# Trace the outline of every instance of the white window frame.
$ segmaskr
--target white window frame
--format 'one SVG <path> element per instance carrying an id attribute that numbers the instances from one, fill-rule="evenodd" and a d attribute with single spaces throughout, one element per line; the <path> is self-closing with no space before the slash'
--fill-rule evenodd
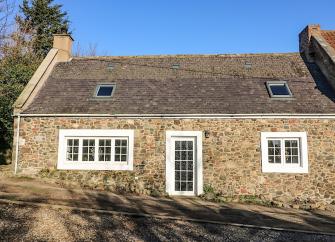
<path id="1" fill-rule="evenodd" d="M 262 172 L 286 173 L 308 173 L 308 153 L 307 136 L 307 132 L 261 132 L 261 141 L 262 163 Z M 271 139 L 276 139 L 276 138 L 281 140 L 286 139 L 299 139 L 299 164 L 289 164 L 285 163 L 284 159 L 284 148 L 281 143 L 281 163 L 268 163 L 268 140 Z"/>
<path id="2" fill-rule="evenodd" d="M 133 163 L 134 141 L 134 130 L 108 129 L 59 129 L 59 137 L 58 158 L 57 169 L 64 170 L 133 170 Z M 118 139 L 127 138 L 128 142 L 128 147 L 127 162 L 122 162 L 120 161 L 114 162 L 114 146 L 112 141 L 111 157 L 111 161 L 98 161 L 98 145 L 99 147 L 98 139 Z M 82 144 L 81 146 L 82 139 L 95 139 L 95 161 L 81 161 L 82 149 Z M 76 139 L 79 138 L 79 161 L 67 161 L 66 157 L 67 145 L 67 139 Z"/>
<path id="3" fill-rule="evenodd" d="M 190 196 L 199 195 L 203 193 L 203 172 L 202 149 L 202 131 L 166 131 L 166 192 L 170 195 L 183 195 Z M 174 137 L 179 138 L 190 137 L 195 138 L 196 159 L 195 166 L 195 173 L 194 192 L 187 192 L 175 191 L 174 186 L 175 181 L 174 180 L 174 165 L 172 162 L 174 154 L 174 150 L 172 153 L 173 144 Z"/>

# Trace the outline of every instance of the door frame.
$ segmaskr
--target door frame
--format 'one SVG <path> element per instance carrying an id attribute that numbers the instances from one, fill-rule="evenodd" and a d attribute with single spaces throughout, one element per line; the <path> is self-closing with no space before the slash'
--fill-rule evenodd
<path id="1" fill-rule="evenodd" d="M 199 195 L 203 193 L 203 179 L 202 144 L 202 131 L 166 131 L 166 192 L 170 195 L 183 195 L 190 196 Z M 196 159 L 194 165 L 195 165 L 194 186 L 194 193 L 191 194 L 189 193 L 182 194 L 174 189 L 174 169 L 173 158 L 174 152 L 171 152 L 173 147 L 172 142 L 174 137 L 178 138 L 189 137 L 195 138 L 195 148 L 196 152 L 195 159 Z"/>

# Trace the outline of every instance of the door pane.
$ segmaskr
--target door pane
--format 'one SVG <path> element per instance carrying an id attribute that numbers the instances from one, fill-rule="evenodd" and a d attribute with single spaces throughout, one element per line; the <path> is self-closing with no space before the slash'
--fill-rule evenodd
<path id="1" fill-rule="evenodd" d="M 174 159 L 175 165 L 174 163 L 175 171 L 175 191 L 193 191 L 194 175 L 193 176 L 194 158 L 194 142 L 189 140 L 185 141 L 181 140 L 183 141 L 175 141 L 175 149 L 174 153 L 175 155 Z"/>

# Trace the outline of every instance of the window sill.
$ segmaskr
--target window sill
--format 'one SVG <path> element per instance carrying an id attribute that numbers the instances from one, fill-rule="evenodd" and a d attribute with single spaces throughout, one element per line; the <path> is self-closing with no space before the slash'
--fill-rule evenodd
<path id="1" fill-rule="evenodd" d="M 306 167 L 288 167 L 268 166 L 263 166 L 262 168 L 262 172 L 265 173 L 282 173 L 299 174 L 307 174 L 308 172 L 308 168 Z"/>
<path id="2" fill-rule="evenodd" d="M 133 166 L 129 164 L 125 163 L 123 164 L 119 164 L 103 162 L 64 162 L 58 164 L 57 169 L 62 170 L 122 170 L 127 170 L 131 171 L 133 170 Z"/>

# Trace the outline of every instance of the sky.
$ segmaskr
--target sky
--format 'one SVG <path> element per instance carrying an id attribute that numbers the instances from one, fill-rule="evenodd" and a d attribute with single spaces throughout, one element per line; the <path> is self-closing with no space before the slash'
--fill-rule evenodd
<path id="1" fill-rule="evenodd" d="M 285 52 L 298 52 L 298 34 L 306 25 L 316 23 L 321 24 L 321 29 L 335 29 L 335 0 L 216 0 L 120 0 L 54 0 L 63 5 L 63 10 L 67 11 L 71 22 L 72 36 L 82 49 L 87 49 L 89 45 L 97 47 L 97 54 L 102 55 L 196 54 L 254 53 Z"/>

